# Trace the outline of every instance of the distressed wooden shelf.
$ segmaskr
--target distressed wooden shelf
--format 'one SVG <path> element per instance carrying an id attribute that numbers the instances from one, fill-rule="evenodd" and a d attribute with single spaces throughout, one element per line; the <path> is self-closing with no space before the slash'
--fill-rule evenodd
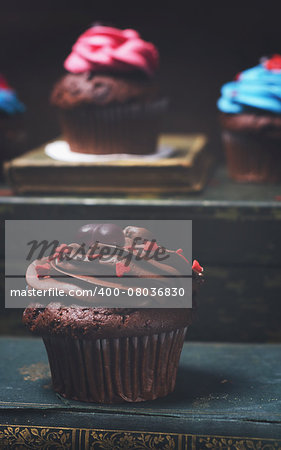
<path id="1" fill-rule="evenodd" d="M 205 268 L 206 281 L 200 290 L 198 319 L 197 325 L 190 329 L 189 339 L 202 340 L 257 342 L 281 342 L 280 324 L 281 320 L 280 298 L 281 280 L 280 276 L 281 260 L 281 235 L 280 231 L 281 219 L 281 185 L 256 185 L 238 184 L 228 179 L 224 165 L 216 169 L 205 190 L 196 194 L 172 195 L 159 196 L 155 195 L 138 197 L 100 195 L 18 196 L 8 195 L 9 191 L 3 187 L 0 197 L 0 238 L 2 242 L 0 246 L 0 258 L 4 259 L 4 219 L 34 219 L 39 220 L 60 219 L 69 220 L 80 219 L 85 221 L 121 219 L 128 218 L 132 221 L 140 219 L 193 219 L 193 254 Z M 20 316 L 17 311 L 2 310 L 1 316 L 0 333 L 9 332 L 20 333 Z M 4 285 L 0 293 L 4 299 Z"/>
<path id="2" fill-rule="evenodd" d="M 56 395 L 52 390 L 45 349 L 41 340 L 29 338 L 0 338 L 1 359 L 0 364 L 1 381 L 0 388 L 0 440 L 5 439 L 12 446 L 28 444 L 30 448 L 37 448 L 38 442 L 43 445 L 48 438 L 53 445 L 69 444 L 71 448 L 102 448 L 107 443 L 106 449 L 135 448 L 180 449 L 227 448 L 231 450 L 239 448 L 251 449 L 280 448 L 281 444 L 280 382 L 280 345 L 258 345 L 199 343 L 185 343 L 181 359 L 175 392 L 167 397 L 156 401 L 135 404 L 105 405 L 81 403 L 64 399 Z"/>
<path id="3" fill-rule="evenodd" d="M 200 134 L 172 134 L 159 136 L 159 148 L 165 148 L 174 150 L 171 155 L 157 159 L 149 160 L 144 157 L 123 159 L 116 159 L 91 162 L 74 162 L 54 160 L 45 154 L 45 146 L 26 153 L 6 163 L 4 167 L 7 180 L 14 192 L 21 194 L 30 193 L 51 193 L 56 194 L 62 192 L 66 193 L 91 194 L 118 194 L 130 195 L 183 193 L 203 190 L 214 162 L 213 155 L 206 149 L 207 137 Z"/>

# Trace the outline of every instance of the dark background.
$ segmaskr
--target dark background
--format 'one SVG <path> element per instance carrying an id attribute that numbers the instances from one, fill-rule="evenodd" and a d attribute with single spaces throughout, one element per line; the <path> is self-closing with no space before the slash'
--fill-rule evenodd
<path id="1" fill-rule="evenodd" d="M 258 2 L 221 2 L 207 1 L 203 2 L 175 1 L 166 4 L 154 1 L 146 2 L 122 2 L 62 0 L 44 2 L 36 0 L 8 0 L 1 6 L 0 23 L 0 69 L 8 78 L 27 107 L 26 119 L 28 124 L 29 134 L 28 146 L 35 146 L 57 135 L 59 131 L 55 117 L 47 102 L 52 85 L 63 72 L 63 63 L 77 37 L 81 33 L 95 21 L 103 21 L 121 28 L 130 27 L 139 30 L 144 39 L 154 42 L 159 48 L 161 59 L 161 67 L 158 75 L 161 88 L 173 101 L 162 128 L 168 131 L 206 132 L 215 139 L 218 135 L 217 124 L 216 101 L 219 95 L 220 86 L 241 70 L 256 64 L 261 56 L 281 51 L 280 15 L 277 1 L 259 4 Z"/>
<path id="2" fill-rule="evenodd" d="M 261 56 L 281 52 L 281 16 L 278 2 L 259 2 L 170 1 L 168 6 L 155 1 L 145 2 L 121 2 L 62 0 L 44 2 L 36 0 L 10 0 L 0 7 L 0 69 L 17 90 L 20 98 L 27 106 L 26 119 L 29 133 L 27 147 L 35 147 L 58 135 L 59 130 L 55 114 L 49 106 L 48 100 L 53 83 L 63 74 L 63 63 L 77 37 L 95 21 L 103 21 L 121 28 L 131 27 L 137 29 L 144 39 L 152 41 L 158 46 L 161 58 L 161 65 L 158 77 L 162 91 L 173 101 L 163 124 L 163 131 L 204 132 L 210 136 L 213 150 L 220 147 L 216 102 L 222 84 L 230 80 L 240 71 L 257 64 Z M 280 325 L 280 260 L 274 261 L 274 251 L 279 249 L 271 243 L 277 240 L 279 224 L 277 220 L 270 225 L 270 219 L 256 216 L 245 221 L 223 219 L 218 213 L 217 220 L 207 220 L 203 213 L 194 229 L 194 254 L 206 267 L 206 282 L 200 291 L 198 321 L 188 335 L 188 339 L 228 341 L 281 341 Z M 25 332 L 21 322 L 22 310 L 17 311 L 6 310 L 0 328 L 0 333 L 13 334 Z M 208 239 L 218 245 L 216 254 L 208 254 Z M 73 218 L 74 211 L 69 211 L 69 215 L 63 219 Z M 204 258 L 198 249 L 204 247 Z M 109 216 L 111 210 L 101 217 Z M 58 208 L 56 219 L 61 214 Z M 258 254 L 260 246 L 262 255 Z"/>

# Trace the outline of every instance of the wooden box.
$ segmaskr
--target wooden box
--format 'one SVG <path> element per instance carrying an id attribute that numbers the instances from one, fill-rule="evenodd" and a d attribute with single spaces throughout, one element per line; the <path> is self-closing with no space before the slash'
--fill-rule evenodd
<path id="1" fill-rule="evenodd" d="M 171 156 L 155 160 L 148 160 L 144 158 L 121 160 L 116 160 L 92 162 L 67 162 L 55 160 L 46 155 L 43 146 L 5 163 L 4 169 L 7 181 L 14 191 L 19 194 L 28 193 L 74 193 L 79 194 L 92 193 L 121 194 L 147 194 L 182 193 L 202 190 L 207 180 L 209 171 L 213 163 L 213 157 L 206 147 L 207 140 L 204 135 L 162 135 L 159 139 L 159 145 L 175 149 Z"/>

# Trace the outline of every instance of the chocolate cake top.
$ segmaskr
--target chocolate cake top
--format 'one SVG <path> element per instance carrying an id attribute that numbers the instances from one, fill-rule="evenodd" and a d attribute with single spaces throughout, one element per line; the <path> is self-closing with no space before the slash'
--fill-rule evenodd
<path id="1" fill-rule="evenodd" d="M 56 303 L 52 303 L 45 308 L 41 308 L 36 305 L 27 308 L 24 313 L 23 320 L 32 333 L 42 336 L 53 334 L 55 335 L 68 336 L 79 338 L 93 338 L 97 339 L 113 337 L 125 337 L 158 334 L 162 332 L 167 332 L 188 326 L 192 321 L 193 309 L 140 309 L 136 310 L 130 309 L 125 310 L 101 308 L 85 308 L 74 306 L 66 307 Z"/>
<path id="2" fill-rule="evenodd" d="M 99 107 L 104 106 L 125 104 L 140 101 L 145 103 L 155 99 L 157 91 L 154 83 L 142 77 L 126 76 L 114 76 L 99 74 L 94 74 L 89 72 L 78 74 L 68 74 L 61 78 L 55 85 L 51 97 L 51 103 L 55 106 L 64 109 L 71 109 L 85 104 L 98 106 Z"/>

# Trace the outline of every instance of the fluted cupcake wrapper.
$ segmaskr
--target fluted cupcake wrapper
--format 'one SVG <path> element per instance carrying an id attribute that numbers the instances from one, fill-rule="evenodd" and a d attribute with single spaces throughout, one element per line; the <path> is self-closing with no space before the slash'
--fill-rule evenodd
<path id="1" fill-rule="evenodd" d="M 87 339 L 77 339 L 69 337 L 51 336 L 43 338 L 48 354 L 54 390 L 66 398 L 88 402 L 108 403 L 135 402 L 150 400 L 165 396 L 174 390 L 179 360 L 187 328 L 187 327 L 159 334 L 130 337 L 99 339 L 95 340 Z"/>
<path id="2" fill-rule="evenodd" d="M 275 183 L 281 181 L 281 139 L 276 139 L 263 137 L 256 134 L 254 135 L 224 130 L 222 134 L 222 138 L 226 154 L 226 158 L 229 176 L 236 181 L 243 182 L 268 182 Z"/>
<path id="3" fill-rule="evenodd" d="M 167 103 L 166 99 L 145 104 L 135 104 L 105 107 L 99 107 L 88 105 L 83 105 L 72 110 L 60 110 L 60 120 L 64 137 L 73 152 L 92 154 L 114 154 L 118 153 L 139 154 L 148 154 L 153 153 L 156 149 L 161 115 L 166 109 Z"/>

